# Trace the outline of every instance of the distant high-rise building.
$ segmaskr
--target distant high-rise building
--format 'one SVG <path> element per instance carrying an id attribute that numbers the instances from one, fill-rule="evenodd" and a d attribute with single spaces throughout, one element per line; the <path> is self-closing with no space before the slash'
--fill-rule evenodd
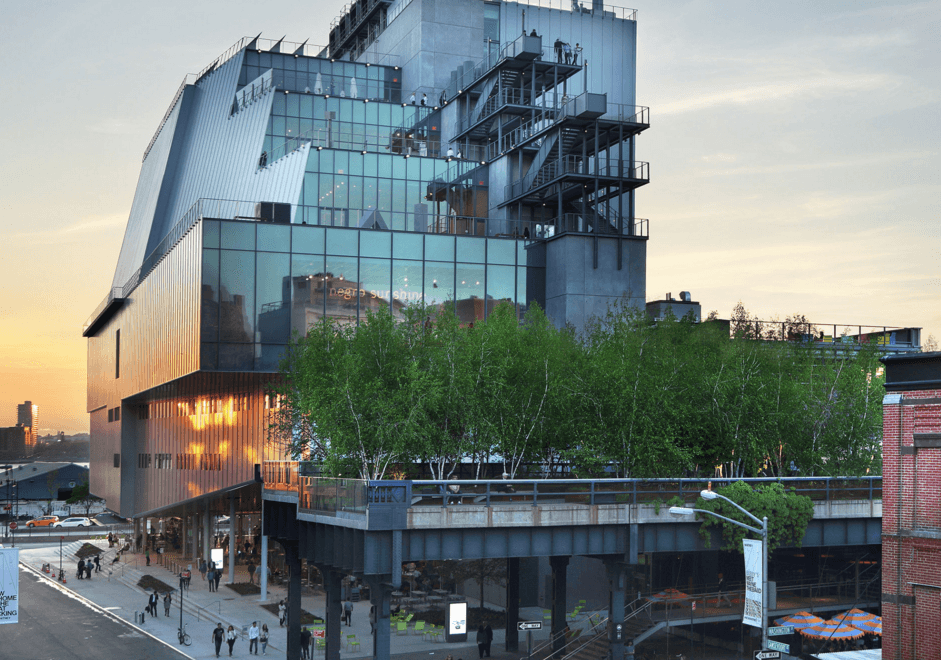
<path id="1" fill-rule="evenodd" d="M 31 428 L 32 435 L 35 437 L 38 433 L 38 406 L 29 401 L 26 401 L 22 404 L 17 404 L 17 423 Z"/>

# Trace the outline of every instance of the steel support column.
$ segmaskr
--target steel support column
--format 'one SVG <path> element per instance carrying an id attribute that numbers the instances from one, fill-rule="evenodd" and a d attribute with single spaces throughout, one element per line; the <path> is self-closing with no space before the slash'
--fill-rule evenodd
<path id="1" fill-rule="evenodd" d="M 299 660 L 301 656 L 300 640 L 301 626 L 301 561 L 299 555 L 297 542 L 289 542 L 281 541 L 285 554 L 285 561 L 289 575 L 287 613 L 287 660 Z"/>
<path id="2" fill-rule="evenodd" d="M 623 563 L 614 561 L 605 561 L 605 565 L 609 584 L 609 598 L 608 602 L 609 622 L 608 626 L 610 646 L 610 660 L 624 660 L 625 638 L 624 624 L 625 612 L 625 592 L 626 584 L 625 567 Z"/>
<path id="3" fill-rule="evenodd" d="M 342 613 L 341 592 L 341 585 L 342 575 L 340 571 L 327 570 L 321 569 L 326 593 L 325 604 L 326 643 L 325 660 L 339 660 L 340 656 L 341 636 L 341 617 Z"/>
<path id="4" fill-rule="evenodd" d="M 210 560 L 211 539 L 212 517 L 210 509 L 210 501 L 207 499 L 203 516 L 203 538 L 202 542 L 203 552 L 203 559 L 208 563 Z"/>
<path id="5" fill-rule="evenodd" d="M 370 619 L 373 629 L 373 660 L 390 660 L 390 613 L 391 591 L 389 585 L 377 580 L 369 580 L 371 606 Z"/>
<path id="6" fill-rule="evenodd" d="M 229 552 L 228 573 L 227 584 L 235 584 L 234 572 L 237 553 L 235 516 L 236 516 L 236 505 L 234 496 L 230 496 L 229 501 Z"/>
<path id="7" fill-rule="evenodd" d="M 566 644 L 564 633 L 566 626 L 566 585 L 567 567 L 570 558 L 566 556 L 552 556 L 550 560 L 552 575 L 551 632 L 554 651 L 560 651 Z"/>
<path id="8" fill-rule="evenodd" d="M 519 631 L 517 626 L 519 619 L 519 581 L 520 559 L 511 557 L 507 559 L 507 590 L 505 647 L 506 651 L 518 651 L 519 639 Z"/>

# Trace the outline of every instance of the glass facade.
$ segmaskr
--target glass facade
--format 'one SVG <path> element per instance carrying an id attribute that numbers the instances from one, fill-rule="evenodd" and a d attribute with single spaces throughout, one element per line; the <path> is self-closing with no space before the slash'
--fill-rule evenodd
<path id="1" fill-rule="evenodd" d="M 203 233 L 201 327 L 201 369 L 215 371 L 277 371 L 279 358 L 293 333 L 302 334 L 327 315 L 345 324 L 364 319 L 368 311 L 386 308 L 399 318 L 408 304 L 419 303 L 442 306 L 452 301 L 462 323 L 483 319 L 496 304 L 508 301 L 522 314 L 527 306 L 527 257 L 519 240 L 299 225 L 286 225 L 224 220 L 202 220 Z"/>

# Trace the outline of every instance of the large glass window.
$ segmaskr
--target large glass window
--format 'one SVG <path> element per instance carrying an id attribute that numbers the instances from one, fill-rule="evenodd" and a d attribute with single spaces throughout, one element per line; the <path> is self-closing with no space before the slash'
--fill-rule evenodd
<path id="1" fill-rule="evenodd" d="M 358 276 L 356 258 L 327 256 L 325 268 L 326 304 L 326 314 L 334 318 L 342 324 L 357 322 L 358 294 L 360 287 Z"/>
<path id="2" fill-rule="evenodd" d="M 290 295 L 292 304 L 291 317 L 291 331 L 303 335 L 323 318 L 324 314 L 326 274 L 325 276 L 324 257 L 320 255 L 294 255 L 292 259 L 291 274 L 291 291 Z"/>
<path id="3" fill-rule="evenodd" d="M 220 261 L 220 340 L 234 342 L 254 342 L 254 323 L 255 252 L 222 250 Z M 254 229 L 253 225 L 248 224 L 250 228 Z"/>
<path id="4" fill-rule="evenodd" d="M 424 289 L 425 303 L 432 305 L 443 305 L 447 302 L 454 300 L 454 263 L 440 263 L 426 262 L 425 267 Z"/>
<path id="5" fill-rule="evenodd" d="M 219 249 L 204 249 L 202 265 L 201 320 L 201 337 L 203 341 L 218 342 L 220 301 L 219 284 Z"/>
<path id="6" fill-rule="evenodd" d="M 390 269 L 391 263 L 389 259 L 382 259 L 364 258 L 360 260 L 359 315 L 360 320 L 365 319 L 367 312 L 375 312 L 383 308 L 388 309 L 391 289 L 390 280 Z"/>
<path id="7" fill-rule="evenodd" d="M 456 264 L 456 305 L 458 316 L 463 323 L 468 323 L 485 318 L 486 313 L 484 293 L 485 289 L 485 266 L 476 264 Z"/>
<path id="8" fill-rule="evenodd" d="M 422 302 L 423 296 L 422 276 L 423 266 L 422 261 L 398 260 L 392 260 L 392 289 L 391 293 L 393 314 L 400 318 L 402 309 L 407 305 Z"/>
<path id="9" fill-rule="evenodd" d="M 289 255 L 285 254 L 258 252 L 257 257 L 257 296 L 258 300 L 257 331 L 259 341 L 269 344 L 286 343 L 290 336 L 290 291 L 291 287 L 290 278 Z"/>

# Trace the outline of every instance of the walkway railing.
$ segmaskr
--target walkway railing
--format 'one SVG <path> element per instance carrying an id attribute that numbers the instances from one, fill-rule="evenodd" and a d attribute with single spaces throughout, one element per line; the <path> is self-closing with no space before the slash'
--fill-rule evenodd
<path id="1" fill-rule="evenodd" d="M 401 493 L 394 496 L 396 503 L 410 506 L 448 506 L 473 504 L 487 506 L 560 503 L 589 505 L 610 504 L 649 504 L 666 506 L 667 501 L 678 497 L 686 503 L 695 503 L 703 489 L 721 487 L 737 481 L 742 481 L 752 486 L 769 483 L 778 483 L 816 502 L 859 500 L 878 500 L 882 498 L 882 476 L 846 477 L 799 477 L 738 479 L 722 478 L 644 479 L 524 479 L 502 480 L 395 480 L 371 481 L 317 478 L 310 476 L 315 472 L 316 464 L 293 461 L 268 461 L 263 465 L 264 489 L 271 491 L 285 491 L 300 495 L 302 490 L 314 489 L 303 501 L 330 510 L 346 510 L 363 513 L 372 506 L 392 503 L 389 489 L 400 489 Z"/>

